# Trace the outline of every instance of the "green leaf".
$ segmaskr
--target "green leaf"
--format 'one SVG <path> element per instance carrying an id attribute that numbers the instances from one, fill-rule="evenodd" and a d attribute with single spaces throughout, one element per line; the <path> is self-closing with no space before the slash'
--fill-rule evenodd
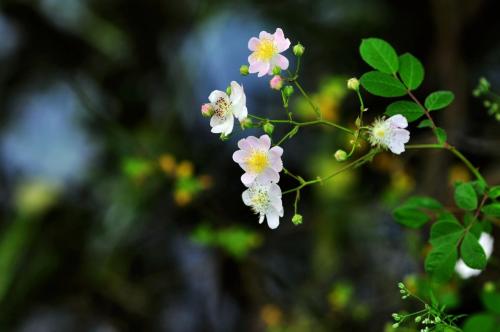
<path id="1" fill-rule="evenodd" d="M 430 239 L 430 243 L 434 246 L 438 246 L 443 244 L 450 243 L 456 246 L 458 242 L 462 236 L 464 231 L 463 226 L 457 221 L 446 220 L 442 221 L 439 221 L 433 224 L 431 228 Z"/>
<path id="2" fill-rule="evenodd" d="M 472 212 L 468 211 L 464 214 L 464 224 L 466 227 L 470 225 L 472 225 L 472 227 L 470 227 L 469 232 L 471 233 L 478 238 L 479 238 L 482 232 L 483 232 L 483 228 L 480 222 L 476 222 L 477 220 Z"/>
<path id="3" fill-rule="evenodd" d="M 420 128 L 428 128 L 426 127 L 430 128 L 432 127 L 432 123 L 429 119 L 425 119 L 421 121 L 417 127 Z"/>
<path id="4" fill-rule="evenodd" d="M 415 103 L 410 101 L 397 101 L 390 104 L 386 109 L 385 114 L 389 116 L 392 116 L 397 114 L 401 114 L 407 118 L 408 122 L 412 122 L 420 118 L 425 112 Z"/>
<path id="5" fill-rule="evenodd" d="M 483 270 L 486 267 L 487 261 L 486 255 L 483 249 L 478 240 L 474 235 L 469 232 L 467 232 L 462 242 L 460 250 L 461 252 L 461 256 L 465 264 L 471 268 Z"/>
<path id="6" fill-rule="evenodd" d="M 488 196 L 493 199 L 500 197 L 500 186 L 494 186 L 490 188 L 488 192 Z"/>
<path id="7" fill-rule="evenodd" d="M 424 78 L 424 68 L 420 61 L 415 57 L 409 53 L 405 53 L 399 57 L 399 73 L 402 80 L 405 85 L 411 90 L 418 88 L 422 82 Z"/>
<path id="8" fill-rule="evenodd" d="M 397 72 L 399 66 L 398 62 L 398 58 L 397 54 L 392 46 L 384 40 L 376 38 L 369 38 L 362 40 L 359 50 L 361 56 L 364 61 L 375 69 L 388 74 L 393 74 Z"/>
<path id="9" fill-rule="evenodd" d="M 467 318 L 467 319 L 464 325 L 463 332 L 497 332 L 496 327 L 497 322 L 494 316 L 489 314 L 483 313 L 478 313 L 480 314 L 475 314 Z"/>
<path id="10" fill-rule="evenodd" d="M 439 144 L 443 144 L 446 143 L 447 139 L 447 134 L 445 130 L 441 128 L 437 127 L 436 130 L 436 136 Z"/>
<path id="11" fill-rule="evenodd" d="M 438 110 L 446 107 L 451 104 L 451 103 L 454 99 L 454 95 L 452 92 L 448 91 L 438 91 L 431 93 L 425 100 L 425 106 L 429 111 Z"/>
<path id="12" fill-rule="evenodd" d="M 430 274 L 433 279 L 437 281 L 445 281 L 451 278 L 453 274 L 456 262 L 458 258 L 457 249 L 456 243 L 444 242 L 441 244 L 433 247 L 426 258 L 425 263 L 425 268 L 426 272 Z"/>
<path id="13" fill-rule="evenodd" d="M 457 206 L 465 210 L 475 210 L 478 205 L 478 200 L 476 192 L 472 184 L 470 183 L 461 183 L 456 186 L 454 196 L 455 201 Z"/>
<path id="14" fill-rule="evenodd" d="M 430 197 L 422 196 L 413 196 L 393 211 L 393 215 L 397 222 L 408 227 L 413 228 L 419 228 L 431 219 L 426 212 L 428 210 L 439 210 L 443 208 L 441 204 L 436 200 Z"/>
<path id="15" fill-rule="evenodd" d="M 488 215 L 495 217 L 500 217 L 500 203 L 493 203 L 486 205 L 482 208 L 482 212 Z"/>
<path id="16" fill-rule="evenodd" d="M 395 209 L 393 213 L 394 217 L 398 223 L 411 228 L 418 228 L 422 226 L 430 220 L 430 217 L 425 213 L 417 208 L 404 206 L 402 206 Z"/>
<path id="17" fill-rule="evenodd" d="M 406 89 L 404 85 L 398 80 L 392 76 L 388 74 L 380 72 L 374 71 L 364 73 L 360 79 L 361 85 L 369 92 L 374 95 L 384 97 L 398 97 L 402 96 L 406 94 Z"/>

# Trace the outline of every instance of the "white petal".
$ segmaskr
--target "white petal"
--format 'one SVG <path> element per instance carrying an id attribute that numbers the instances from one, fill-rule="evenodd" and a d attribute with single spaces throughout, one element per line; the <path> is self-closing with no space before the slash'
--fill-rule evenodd
<path id="1" fill-rule="evenodd" d="M 234 124 L 234 117 L 232 116 L 227 116 L 222 123 L 219 124 L 214 126 L 211 131 L 213 133 L 222 133 L 226 135 L 229 135 L 232 131 Z"/>
<path id="2" fill-rule="evenodd" d="M 482 272 L 481 270 L 473 269 L 467 266 L 461 258 L 457 263 L 455 267 L 455 270 L 458 275 L 463 279 L 467 279 L 473 276 L 477 276 L 478 275 Z"/>
<path id="3" fill-rule="evenodd" d="M 242 96 L 244 96 L 244 92 L 242 86 L 241 86 L 235 81 L 233 81 L 230 83 L 231 87 L 231 93 L 230 97 L 229 97 L 232 103 L 238 103 Z"/>
<path id="4" fill-rule="evenodd" d="M 479 240 L 480 245 L 482 246 L 485 252 L 487 258 L 489 258 L 491 255 L 493 251 L 494 240 L 492 236 L 489 234 L 485 232 L 483 232 L 480 237 Z"/>
<path id="5" fill-rule="evenodd" d="M 246 190 L 242 193 L 242 199 L 245 205 L 249 206 L 251 205 L 251 201 L 250 192 L 248 189 Z"/>
<path id="6" fill-rule="evenodd" d="M 259 224 L 260 224 L 264 221 L 265 215 L 264 214 L 260 214 L 259 219 Z"/>
<path id="7" fill-rule="evenodd" d="M 256 174 L 247 172 L 241 176 L 241 180 L 244 185 L 248 187 L 253 184 L 253 183 L 256 178 Z"/>
<path id="8" fill-rule="evenodd" d="M 279 216 L 275 210 L 273 209 L 266 214 L 267 221 L 269 228 L 274 229 L 276 229 L 279 225 Z"/>
<path id="9" fill-rule="evenodd" d="M 398 155 L 405 151 L 405 149 L 404 144 L 397 142 L 390 142 L 388 146 L 391 152 Z"/>
<path id="10" fill-rule="evenodd" d="M 399 128 L 406 128 L 408 125 L 407 119 L 402 115 L 401 114 L 397 114 L 387 119 L 387 120 L 391 125 L 392 126 Z"/>
<path id="11" fill-rule="evenodd" d="M 218 90 L 215 90 L 211 92 L 208 98 L 211 103 L 215 103 L 219 98 L 223 98 L 227 100 L 228 100 L 228 97 L 226 93 L 222 91 Z"/>
<path id="12" fill-rule="evenodd" d="M 240 122 L 244 120 L 248 115 L 247 107 L 243 103 L 239 102 L 241 103 L 231 105 L 233 106 L 231 110 L 234 115 Z"/>
<path id="13" fill-rule="evenodd" d="M 271 140 L 269 136 L 267 135 L 261 135 L 259 139 L 260 143 L 260 144 L 264 149 L 269 150 L 269 149 L 271 145 Z"/>

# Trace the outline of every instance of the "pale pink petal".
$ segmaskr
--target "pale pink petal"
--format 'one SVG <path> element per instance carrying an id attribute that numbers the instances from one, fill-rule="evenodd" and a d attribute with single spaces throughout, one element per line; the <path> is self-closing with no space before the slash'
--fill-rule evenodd
<path id="1" fill-rule="evenodd" d="M 392 116 L 386 120 L 392 125 L 390 126 L 401 128 L 406 128 L 408 125 L 407 119 L 402 115 L 400 114 L 399 114 Z"/>
<path id="2" fill-rule="evenodd" d="M 265 31 L 261 31 L 259 35 L 259 39 L 272 39 L 273 36 L 269 33 Z"/>
<path id="3" fill-rule="evenodd" d="M 251 173 L 246 172 L 241 176 L 241 180 L 244 185 L 248 187 L 253 183 L 256 177 L 256 175 Z"/>
<path id="4" fill-rule="evenodd" d="M 269 136 L 267 135 L 261 135 L 259 139 L 262 148 L 267 149 L 268 151 L 271 145 L 271 140 Z"/>
<path id="5" fill-rule="evenodd" d="M 269 187 L 269 195 L 272 197 L 279 197 L 281 200 L 282 194 L 281 188 L 277 184 L 273 183 L 272 183 L 271 183 Z"/>
<path id="6" fill-rule="evenodd" d="M 249 143 L 252 150 L 256 149 L 260 149 L 261 148 L 261 144 L 259 139 L 257 137 L 253 136 L 250 136 L 246 138 L 248 142 Z"/>
<path id="7" fill-rule="evenodd" d="M 404 144 L 409 142 L 410 137 L 410 133 L 408 130 L 404 129 L 393 129 L 390 137 L 390 141 L 393 142 L 393 141 L 396 142 Z"/>
<path id="8" fill-rule="evenodd" d="M 239 151 L 235 151 L 232 156 L 234 162 L 239 163 L 239 164 L 244 162 L 247 157 L 248 159 L 248 152 L 244 150 L 237 150 Z"/>
<path id="9" fill-rule="evenodd" d="M 288 49 L 289 48 L 291 43 L 289 39 L 287 38 L 285 39 L 282 29 L 278 28 L 274 34 L 274 41 L 276 46 L 278 50 L 278 52 L 282 52 Z"/>
<path id="10" fill-rule="evenodd" d="M 270 166 L 273 170 L 277 172 L 281 172 L 283 168 L 283 163 L 281 159 L 279 158 L 271 157 L 270 160 Z"/>
<path id="11" fill-rule="evenodd" d="M 227 99 L 228 97 L 226 93 L 222 91 L 218 90 L 215 90 L 211 92 L 208 98 L 211 103 L 215 103 L 219 98 L 222 98 Z"/>
<path id="12" fill-rule="evenodd" d="M 248 57 L 248 61 L 250 65 L 249 70 L 250 74 L 258 71 L 254 71 L 252 72 L 252 67 L 254 70 L 260 60 L 257 58 L 256 53 L 251 53 Z"/>
<path id="13" fill-rule="evenodd" d="M 399 143 L 395 142 L 391 142 L 388 147 L 389 147 L 390 151 L 398 155 L 405 151 L 404 144 Z"/>
<path id="14" fill-rule="evenodd" d="M 258 46 L 260 44 L 260 40 L 258 38 L 254 37 L 253 37 L 249 40 L 248 45 L 248 47 L 250 51 L 255 51 L 255 50 Z"/>
<path id="15" fill-rule="evenodd" d="M 278 158 L 280 158 L 281 157 L 283 153 L 283 149 L 282 148 L 278 146 L 274 146 L 274 147 L 270 149 L 270 153 Z"/>
<path id="16" fill-rule="evenodd" d="M 268 74 L 271 75 L 272 73 L 272 69 L 270 63 L 266 62 L 261 62 L 261 64 L 259 68 L 258 77 L 260 77 L 264 76 Z"/>
<path id="17" fill-rule="evenodd" d="M 268 227 L 272 229 L 276 229 L 279 225 L 279 217 L 276 211 L 275 212 L 273 208 L 271 211 L 269 211 L 266 215 Z"/>
<path id="18" fill-rule="evenodd" d="M 249 151 L 253 148 L 252 147 L 250 143 L 247 139 L 242 139 L 237 142 L 238 147 L 242 150 Z"/>
<path id="19" fill-rule="evenodd" d="M 284 70 L 288 69 L 289 65 L 289 63 L 288 59 L 284 56 L 280 54 L 276 54 L 272 59 L 271 61 L 272 65 L 272 69 L 273 68 L 276 66 L 280 67 L 283 71 Z"/>
<path id="20" fill-rule="evenodd" d="M 265 184 L 271 182 L 275 182 L 273 183 L 279 182 L 279 177 L 280 179 L 278 172 L 277 172 L 270 168 L 266 168 L 264 171 L 257 176 L 256 181 L 261 184 Z"/>

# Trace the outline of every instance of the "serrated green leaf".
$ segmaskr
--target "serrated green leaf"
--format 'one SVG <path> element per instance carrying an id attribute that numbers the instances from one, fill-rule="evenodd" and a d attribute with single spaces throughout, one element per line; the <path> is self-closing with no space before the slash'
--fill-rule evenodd
<path id="1" fill-rule="evenodd" d="M 398 114 L 405 116 L 408 122 L 412 122 L 420 118 L 425 112 L 415 103 L 410 101 L 397 101 L 390 104 L 386 109 L 385 114 L 391 116 Z"/>
<path id="2" fill-rule="evenodd" d="M 411 90 L 418 88 L 422 82 L 424 78 L 424 68 L 420 61 L 415 57 L 409 53 L 405 53 L 399 57 L 399 73 L 402 80 L 405 85 Z"/>
<path id="3" fill-rule="evenodd" d="M 492 203 L 487 205 L 486 205 L 482 208 L 482 212 L 486 214 L 487 215 L 495 217 L 500 217 L 500 203 Z"/>
<path id="4" fill-rule="evenodd" d="M 425 119 L 421 121 L 417 127 L 418 128 L 430 128 L 432 127 L 432 123 L 429 119 Z"/>
<path id="5" fill-rule="evenodd" d="M 488 192 L 488 196 L 493 199 L 500 197 L 500 186 L 494 186 L 490 188 Z"/>
<path id="6" fill-rule="evenodd" d="M 461 257 L 466 265 L 474 269 L 478 269 L 482 270 L 486 267 L 487 261 L 486 255 L 484 251 L 477 238 L 472 233 L 468 232 L 464 236 L 460 249 L 461 253 Z"/>
<path id="7" fill-rule="evenodd" d="M 398 58 L 397 54 L 394 49 L 390 44 L 383 40 L 378 38 L 368 38 L 362 40 L 359 50 L 362 58 L 365 62 L 375 69 L 388 74 L 393 74 L 397 72 L 399 67 Z"/>
<path id="8" fill-rule="evenodd" d="M 447 134 L 445 130 L 441 128 L 437 127 L 435 132 L 436 134 L 437 139 L 439 144 L 443 144 L 446 143 L 447 139 Z"/>
<path id="9" fill-rule="evenodd" d="M 434 246 L 441 245 L 445 243 L 451 243 L 456 245 L 462 236 L 464 231 L 463 226 L 457 221 L 441 221 L 434 223 L 432 227 L 431 226 L 430 240 L 429 242 Z"/>
<path id="10" fill-rule="evenodd" d="M 450 91 L 438 91 L 431 93 L 425 100 L 424 106 L 430 111 L 438 110 L 446 107 L 451 104 L 454 99 L 454 94 Z"/>
<path id="11" fill-rule="evenodd" d="M 406 94 L 406 89 L 404 85 L 398 80 L 394 77 L 388 74 L 380 72 L 374 71 L 364 73 L 360 79 L 361 85 L 369 92 L 374 95 L 384 97 L 398 97 L 402 96 Z"/>
<path id="12" fill-rule="evenodd" d="M 475 210 L 478 205 L 478 200 L 476 192 L 472 184 L 470 183 L 461 183 L 456 186 L 454 194 L 454 198 L 457 206 L 465 210 Z"/>
<path id="13" fill-rule="evenodd" d="M 457 244 L 449 242 L 443 242 L 443 243 L 433 247 L 427 256 L 425 262 L 425 268 L 426 272 L 430 274 L 433 279 L 437 281 L 445 281 L 451 278 L 453 274 L 455 265 L 458 258 L 457 249 Z"/>
<path id="14" fill-rule="evenodd" d="M 478 313 L 480 314 L 475 314 L 467 318 L 467 319 L 464 325 L 463 332 L 499 332 L 496 329 L 497 322 L 495 316 L 485 313 Z"/>

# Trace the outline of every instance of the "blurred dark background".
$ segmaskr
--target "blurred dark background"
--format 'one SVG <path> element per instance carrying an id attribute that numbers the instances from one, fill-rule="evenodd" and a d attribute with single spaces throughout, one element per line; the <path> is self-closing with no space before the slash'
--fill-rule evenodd
<path id="1" fill-rule="evenodd" d="M 304 190 L 300 208 L 305 224 L 295 227 L 291 222 L 292 200 L 285 196 L 285 215 L 279 228 L 271 232 L 241 201 L 240 168 L 230 160 L 238 139 L 258 130 L 236 131 L 228 142 L 221 142 L 198 112 L 211 90 L 224 89 L 232 79 L 244 83 L 249 111 L 260 116 L 283 117 L 279 96 L 269 89 L 267 79 L 239 76 L 239 65 L 247 63 L 247 40 L 261 31 L 281 27 L 293 44 L 299 41 L 306 47 L 301 80 L 329 119 L 352 124 L 358 111 L 355 97 L 346 91 L 345 80 L 369 70 L 357 54 L 361 37 L 379 37 L 388 40 L 401 53 L 409 51 L 421 59 L 426 68 L 426 79 L 418 94 L 422 100 L 430 90 L 449 89 L 457 95 L 453 106 L 435 117 L 449 133 L 450 141 L 470 157 L 491 183 L 500 183 L 500 126 L 470 94 L 480 76 L 488 77 L 494 89 L 500 90 L 500 9 L 496 0 L 440 0 L 418 1 L 362 0 L 221 1 L 41 0 L 0 0 L 0 331 L 187 331 L 390 331 L 390 313 L 419 307 L 400 299 L 396 284 L 403 280 L 414 289 L 425 283 L 423 271 L 427 234 L 404 230 L 391 218 L 390 210 L 411 193 L 434 195 L 450 206 L 452 181 L 470 179 L 467 170 L 445 152 L 407 152 L 399 159 L 386 153 L 364 168 L 344 173 L 331 182 Z M 327 128 L 306 128 L 284 146 L 286 167 L 309 178 L 340 168 L 332 156 L 338 148 L 348 148 L 347 136 Z M 469 314 L 482 310 L 477 294 L 484 281 L 500 277 L 498 260 L 494 261 L 483 275 L 467 282 L 455 280 L 439 291 L 439 298 L 453 312 Z M 383 113 L 388 100 L 368 97 L 369 118 Z M 412 143 L 425 142 L 430 139 L 424 131 L 413 128 Z M 304 101 L 297 97 L 293 101 L 294 110 L 305 119 Z M 295 185 L 285 177 L 280 184 L 285 188 Z"/>

